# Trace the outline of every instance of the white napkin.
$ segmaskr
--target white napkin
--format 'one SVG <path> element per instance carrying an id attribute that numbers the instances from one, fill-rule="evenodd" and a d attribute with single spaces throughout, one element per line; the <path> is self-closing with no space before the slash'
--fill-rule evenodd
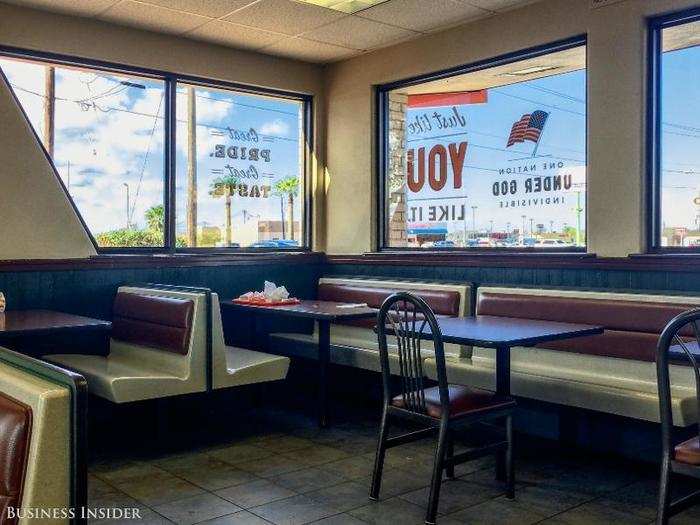
<path id="1" fill-rule="evenodd" d="M 263 292 L 266 299 L 270 301 L 278 301 L 285 300 L 289 298 L 289 293 L 284 286 L 277 287 L 275 283 L 269 281 L 265 281 L 264 286 Z"/>

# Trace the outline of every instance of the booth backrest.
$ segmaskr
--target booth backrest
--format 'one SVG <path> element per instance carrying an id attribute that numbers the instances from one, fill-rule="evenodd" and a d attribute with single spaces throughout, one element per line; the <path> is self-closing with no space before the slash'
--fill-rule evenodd
<path id="1" fill-rule="evenodd" d="M 22 497 L 23 482 L 26 476 L 27 464 L 32 422 L 32 411 L 29 406 L 0 391 L 0 516 L 6 517 L 8 508 L 19 508 Z M 2 522 L 12 523 L 11 518 Z"/>
<path id="2" fill-rule="evenodd" d="M 76 517 L 53 520 L 37 519 L 35 523 L 78 523 L 80 514 L 79 509 L 87 505 L 87 470 L 86 447 L 87 383 L 82 376 L 59 367 L 0 347 L 0 505 L 2 512 L 0 523 L 17 523 L 16 519 L 8 519 L 8 507 L 18 508 L 76 509 Z M 18 523 L 24 523 L 31 520 L 23 518 Z"/>
<path id="3" fill-rule="evenodd" d="M 425 300 L 437 315 L 454 317 L 466 315 L 468 311 L 469 293 L 469 287 L 465 285 L 450 285 L 434 283 L 383 281 L 379 280 L 323 278 L 319 281 L 318 298 L 322 300 L 355 303 L 364 303 L 373 308 L 379 308 L 386 298 L 397 291 L 410 291 Z M 371 328 L 376 324 L 376 320 L 372 318 L 346 322 L 342 324 Z"/>
<path id="4" fill-rule="evenodd" d="M 192 300 L 119 291 L 115 298 L 113 312 L 112 339 L 159 349 L 184 355 L 188 352 L 193 316 L 193 304 Z"/>
<path id="5" fill-rule="evenodd" d="M 700 304 L 700 298 L 677 296 L 643 295 L 601 292 L 583 292 L 567 290 L 488 288 L 479 288 L 475 312 L 479 315 L 485 315 L 597 325 L 605 327 L 605 334 L 547 343 L 537 346 L 544 348 L 578 353 L 644 361 L 654 361 L 656 345 L 659 335 L 668 321 L 678 314 Z"/>

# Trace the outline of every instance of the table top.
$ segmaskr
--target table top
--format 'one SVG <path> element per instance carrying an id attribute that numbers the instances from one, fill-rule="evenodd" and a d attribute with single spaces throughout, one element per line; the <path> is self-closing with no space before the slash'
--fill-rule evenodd
<path id="1" fill-rule="evenodd" d="M 346 320 L 351 319 L 371 318 L 377 315 L 377 310 L 366 306 L 348 307 L 351 303 L 311 300 L 302 300 L 297 304 L 274 306 L 255 305 L 234 303 L 233 301 L 225 301 L 221 304 L 227 307 L 250 311 L 319 320 L 325 320 L 334 321 L 342 319 Z"/>
<path id="2" fill-rule="evenodd" d="M 0 314 L 0 337 L 37 335 L 74 330 L 110 330 L 111 322 L 102 320 L 50 310 L 11 310 Z"/>
<path id="3" fill-rule="evenodd" d="M 670 363 L 684 365 L 692 365 L 681 345 L 674 345 L 670 346 L 668 355 Z M 700 348 L 697 341 L 689 341 L 684 344 L 688 350 L 698 363 L 700 363 Z"/>
<path id="4" fill-rule="evenodd" d="M 531 346 L 544 342 L 585 336 L 596 335 L 603 333 L 603 327 L 587 325 L 504 317 L 488 316 L 478 316 L 474 317 L 458 317 L 438 318 L 444 342 L 493 348 L 500 347 L 525 346 Z M 426 324 L 423 334 L 426 338 L 430 336 L 430 327 Z"/>

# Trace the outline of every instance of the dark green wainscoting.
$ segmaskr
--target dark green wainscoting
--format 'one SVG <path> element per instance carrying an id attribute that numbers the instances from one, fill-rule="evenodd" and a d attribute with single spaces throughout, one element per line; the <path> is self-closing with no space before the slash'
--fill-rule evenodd
<path id="1" fill-rule="evenodd" d="M 14 270 L 10 267 L 0 269 L 0 290 L 6 295 L 7 309 L 52 309 L 77 314 L 107 319 L 111 317 L 112 302 L 117 289 L 120 285 L 151 282 L 156 283 L 209 287 L 220 295 L 221 299 L 231 298 L 252 289 L 261 289 L 266 279 L 285 285 L 293 295 L 303 298 L 314 298 L 321 265 L 318 258 L 305 258 L 298 262 L 272 262 L 268 261 L 230 264 L 223 262 L 216 266 L 212 265 L 145 267 L 128 268 L 126 263 L 120 263 L 118 267 L 102 268 Z"/>

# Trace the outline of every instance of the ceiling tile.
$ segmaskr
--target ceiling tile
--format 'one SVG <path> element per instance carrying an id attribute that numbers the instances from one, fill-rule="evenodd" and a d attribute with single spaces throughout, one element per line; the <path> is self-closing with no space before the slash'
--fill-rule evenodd
<path id="1" fill-rule="evenodd" d="M 233 47 L 247 49 L 258 49 L 273 44 L 286 37 L 280 34 L 265 31 L 223 21 L 212 21 L 185 35 L 187 37 Z"/>
<path id="2" fill-rule="evenodd" d="M 519 7 L 528 4 L 533 3 L 540 0 L 459 0 L 461 1 L 480 8 L 496 12 L 501 11 L 505 11 Z"/>
<path id="3" fill-rule="evenodd" d="M 491 14 L 491 12 L 457 0 L 432 0 L 428 3 L 423 0 L 390 0 L 392 1 L 358 12 L 357 16 L 417 31 L 431 31 L 438 28 L 457 24 L 466 20 L 479 18 Z"/>
<path id="4" fill-rule="evenodd" d="M 2 0 L 8 3 L 18 5 L 25 7 L 46 10 L 68 14 L 73 14 L 85 16 L 93 16 L 105 10 L 118 2 L 120 0 L 94 0 L 86 1 L 64 0 Z"/>
<path id="5" fill-rule="evenodd" d="M 143 0 L 147 3 L 195 14 L 216 18 L 229 14 L 254 2 L 256 0 Z"/>
<path id="6" fill-rule="evenodd" d="M 309 39 L 360 50 L 370 49 L 417 35 L 418 33 L 351 15 L 317 29 L 304 34 L 303 37 Z"/>
<path id="7" fill-rule="evenodd" d="M 313 41 L 300 38 L 287 38 L 271 46 L 261 49 L 261 52 L 312 62 L 321 63 L 326 63 L 352 56 L 360 53 L 359 51 L 320 42 Z"/>
<path id="8" fill-rule="evenodd" d="M 291 35 L 295 35 L 321 26 L 346 16 L 342 13 L 309 4 L 305 4 L 288 0 L 261 0 L 223 19 L 244 25 Z"/>
<path id="9" fill-rule="evenodd" d="M 193 29 L 209 21 L 211 19 L 191 14 L 185 15 L 181 12 L 138 2 L 126 0 L 103 12 L 98 18 L 115 23 L 166 33 L 180 34 Z"/>

